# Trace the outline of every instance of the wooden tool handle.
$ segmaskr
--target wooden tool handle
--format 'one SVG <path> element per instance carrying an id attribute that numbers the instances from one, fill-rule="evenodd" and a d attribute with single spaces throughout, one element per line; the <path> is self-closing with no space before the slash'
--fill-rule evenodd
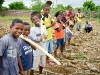
<path id="1" fill-rule="evenodd" d="M 58 61 L 51 55 L 44 49 L 42 47 L 35 43 L 31 40 L 27 38 L 26 38 L 22 35 L 20 35 L 20 39 L 21 38 L 26 41 L 35 46 L 37 47 L 35 48 L 37 48 L 47 55 L 50 59 L 51 59 L 56 63 L 59 65 L 60 65 L 62 64 Z"/>

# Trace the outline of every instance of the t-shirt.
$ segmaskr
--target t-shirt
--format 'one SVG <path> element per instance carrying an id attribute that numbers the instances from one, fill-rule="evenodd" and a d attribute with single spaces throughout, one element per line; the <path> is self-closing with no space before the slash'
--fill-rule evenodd
<path id="1" fill-rule="evenodd" d="M 64 35 L 63 28 L 59 26 L 61 26 L 62 25 L 58 22 L 57 21 L 55 25 L 54 25 L 54 30 L 55 38 L 58 39 L 64 38 Z M 61 29 L 60 30 L 59 32 L 56 30 L 55 29 L 60 27 Z"/>
<path id="2" fill-rule="evenodd" d="M 51 25 L 51 20 L 49 16 L 46 16 L 42 15 L 42 20 L 45 22 L 43 22 L 45 26 L 47 26 Z M 51 26 L 50 28 L 46 29 L 47 33 L 47 35 L 48 35 L 46 40 L 48 40 L 52 39 L 52 35 L 53 31 Z"/>
<path id="3" fill-rule="evenodd" d="M 76 18 L 78 22 L 82 22 L 82 18 L 80 17 L 82 17 L 82 13 L 77 13 L 76 16 Z"/>
<path id="4" fill-rule="evenodd" d="M 67 19 L 64 17 L 62 17 L 61 21 L 64 23 L 66 23 Z"/>
<path id="5" fill-rule="evenodd" d="M 35 26 L 31 28 L 30 35 L 34 40 L 40 40 L 41 34 L 41 29 L 42 28 L 38 27 Z M 33 51 L 34 56 L 46 55 L 42 52 L 42 51 L 37 48 L 38 49 L 34 50 Z M 38 42 L 40 43 L 35 43 L 37 44 L 46 50 L 46 42 Z M 43 33 L 42 33 L 45 37 L 47 35 L 46 28 L 43 24 L 42 27 Z"/>
<path id="6" fill-rule="evenodd" d="M 1 38 L 0 45 L 0 56 L 2 56 L 2 68 L 1 66 L 2 74 L 0 75 L 18 75 L 19 73 L 18 62 L 17 57 L 21 56 L 21 51 L 20 47 L 21 43 L 19 39 L 14 39 L 11 34 L 7 34 L 9 35 L 5 35 L 5 36 Z"/>
<path id="7" fill-rule="evenodd" d="M 71 12 L 67 12 L 66 15 L 66 17 L 71 18 L 69 17 L 73 16 L 75 15 Z"/>
<path id="8" fill-rule="evenodd" d="M 87 27 L 92 27 L 92 25 L 89 21 L 87 25 L 87 23 L 84 24 L 84 28 Z"/>
<path id="9" fill-rule="evenodd" d="M 28 70 L 33 67 L 33 50 L 29 43 L 28 43 L 20 38 L 21 42 L 21 49 L 22 55 L 20 56 L 21 58 L 21 60 L 24 71 Z M 32 40 L 33 42 L 33 40 L 31 36 L 28 36 L 28 38 Z"/>

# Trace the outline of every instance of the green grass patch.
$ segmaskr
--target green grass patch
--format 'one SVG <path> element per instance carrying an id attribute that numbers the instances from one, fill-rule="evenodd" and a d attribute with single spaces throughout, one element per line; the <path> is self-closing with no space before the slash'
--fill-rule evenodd
<path id="1" fill-rule="evenodd" d="M 16 18 L 18 18 L 22 20 L 30 20 L 30 17 L 17 16 L 0 16 L 0 20 L 12 20 Z"/>
<path id="2" fill-rule="evenodd" d="M 83 59 L 85 57 L 84 53 L 80 53 L 76 54 L 76 57 L 80 58 L 78 59 Z"/>

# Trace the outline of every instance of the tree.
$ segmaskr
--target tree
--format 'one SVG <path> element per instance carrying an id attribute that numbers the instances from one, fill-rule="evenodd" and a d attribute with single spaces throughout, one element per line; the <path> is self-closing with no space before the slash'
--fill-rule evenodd
<path id="1" fill-rule="evenodd" d="M 63 4 L 58 4 L 56 7 L 56 9 L 57 11 L 66 10 L 67 7 L 62 5 Z"/>
<path id="2" fill-rule="evenodd" d="M 87 1 L 83 3 L 83 7 L 86 8 L 91 9 L 89 10 L 94 11 L 96 7 L 95 8 L 95 3 L 91 0 L 89 1 Z"/>
<path id="3" fill-rule="evenodd" d="M 36 10 L 40 12 L 41 12 L 42 9 L 44 4 L 43 4 L 41 0 L 32 0 L 32 5 L 31 3 L 32 9 L 32 10 Z"/>
<path id="4" fill-rule="evenodd" d="M 0 10 L 2 7 L 2 3 L 3 5 L 4 0 L 0 0 Z"/>
<path id="5" fill-rule="evenodd" d="M 20 2 L 13 2 L 9 4 L 9 9 L 14 10 L 18 10 L 27 9 L 29 8 L 25 6 L 22 1 L 18 1 Z"/>

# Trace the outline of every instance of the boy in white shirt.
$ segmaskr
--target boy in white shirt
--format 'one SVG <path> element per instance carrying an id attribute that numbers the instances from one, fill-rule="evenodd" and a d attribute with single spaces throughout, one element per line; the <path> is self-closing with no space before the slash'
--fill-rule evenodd
<path id="1" fill-rule="evenodd" d="M 40 25 L 41 17 L 40 13 L 36 11 L 34 11 L 33 13 L 32 11 L 31 18 L 32 23 L 33 23 L 36 25 L 32 27 L 30 33 L 30 34 L 33 38 L 36 43 L 40 46 L 46 50 L 46 43 L 41 40 L 48 38 L 47 37 L 46 28 L 43 24 L 42 26 Z M 46 61 L 46 56 L 42 51 L 37 48 L 34 52 L 33 50 L 34 60 L 33 64 L 34 62 L 34 64 L 32 69 L 34 70 L 38 70 L 39 67 L 39 74 L 42 74 L 43 67 L 45 67 Z M 42 29 L 42 33 L 41 34 L 41 29 Z M 42 27 L 42 28 L 41 28 L 41 27 Z"/>

